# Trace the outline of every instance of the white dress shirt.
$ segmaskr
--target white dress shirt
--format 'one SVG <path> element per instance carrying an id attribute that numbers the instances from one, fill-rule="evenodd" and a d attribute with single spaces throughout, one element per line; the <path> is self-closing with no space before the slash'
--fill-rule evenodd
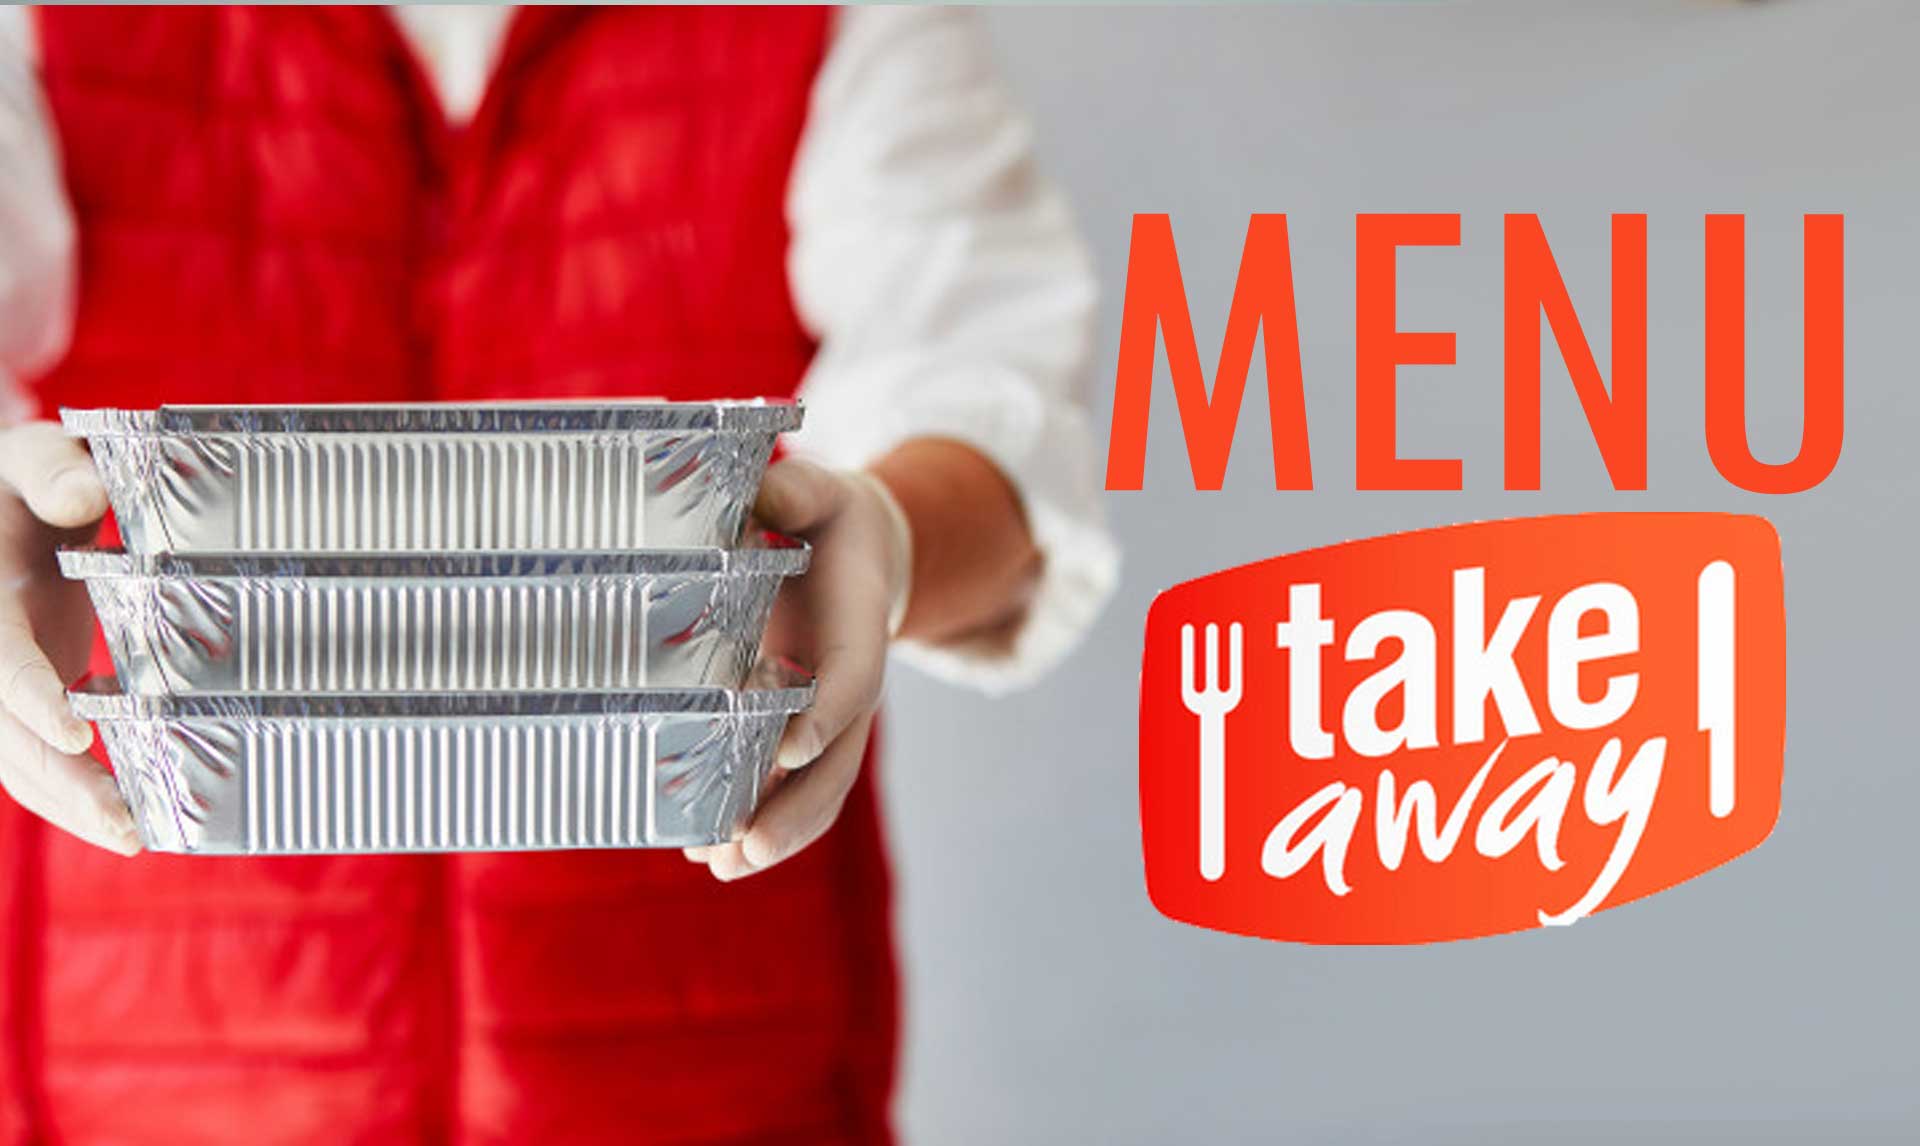
<path id="1" fill-rule="evenodd" d="M 1119 562 L 1099 503 L 1096 454 L 1085 400 L 1096 292 L 1089 260 L 1064 199 L 1036 169 L 1030 130 L 997 80 L 983 32 L 970 13 L 938 8 L 853 8 L 838 13 L 828 53 L 815 85 L 786 200 L 792 239 L 786 267 L 796 310 L 821 347 L 799 390 L 808 407 L 805 427 L 789 443 L 794 452 L 843 469 L 863 466 L 907 439 L 932 436 L 964 441 L 995 461 L 1018 490 L 1045 565 L 1036 597 L 1011 639 L 901 648 L 906 659 L 940 676 L 996 690 L 1024 683 L 1058 660 L 1082 634 L 1114 587 Z M 0 416 L 21 417 L 28 405 L 10 377 L 29 376 L 58 360 L 71 331 L 75 270 L 74 226 L 37 77 L 32 33 L 24 10 L 0 7 Z M 432 79 L 445 113 L 457 121 L 473 114 L 488 81 L 511 11 L 508 7 L 395 7 L 396 21 Z"/>

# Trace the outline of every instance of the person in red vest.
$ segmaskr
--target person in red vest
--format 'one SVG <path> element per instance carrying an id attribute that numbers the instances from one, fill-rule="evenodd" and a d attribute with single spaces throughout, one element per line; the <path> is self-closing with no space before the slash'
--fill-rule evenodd
<path id="1" fill-rule="evenodd" d="M 890 640 L 928 669 L 993 689 L 1024 682 L 1062 655 L 1111 590 L 1117 561 L 1099 512 L 1083 394 L 1093 300 L 1089 262 L 1060 196 L 1035 172 L 1030 134 L 996 81 L 971 18 L 938 10 L 694 9 L 72 9 L 0 10 L 0 398 L 0 740 L 0 864 L 0 1143 L 871 1143 L 887 1141 L 897 1005 L 869 736 Z M 680 855 L 648 852 L 221 859 L 140 855 L 127 812 L 61 689 L 88 666 L 93 624 L 82 591 L 54 571 L 55 546 L 92 537 L 107 505 L 87 454 L 48 420 L 59 406 L 666 396 L 693 399 L 799 393 L 809 404 L 806 428 L 766 477 L 758 512 L 815 545 L 813 572 L 781 609 L 780 628 L 818 670 L 817 702 L 781 745 L 786 781 L 739 842 Z"/>

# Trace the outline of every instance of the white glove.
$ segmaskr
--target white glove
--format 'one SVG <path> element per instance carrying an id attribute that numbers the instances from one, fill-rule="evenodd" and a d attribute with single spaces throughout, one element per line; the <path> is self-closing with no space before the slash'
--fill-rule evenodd
<path id="1" fill-rule="evenodd" d="M 23 807 L 89 843 L 129 856 L 141 850 L 131 816 L 109 773 L 85 753 L 92 742 L 92 728 L 72 715 L 63 687 L 86 668 L 94 619 L 83 584 L 62 579 L 55 558 L 56 547 L 90 541 L 107 507 L 105 491 L 86 450 L 54 422 L 33 422 L 0 430 L 0 785 Z"/>
<path id="2" fill-rule="evenodd" d="M 889 642 L 904 616 L 912 562 L 911 536 L 903 512 L 883 483 L 865 472 L 838 472 L 804 461 L 788 459 L 767 470 L 755 507 L 756 520 L 770 528 L 808 540 L 813 548 L 809 572 L 782 589 L 765 643 L 768 651 L 812 667 L 817 677 L 813 707 L 791 718 L 777 753 L 774 785 L 741 840 L 685 850 L 690 861 L 706 863 L 716 877 L 728 881 L 771 867 L 807 847 L 833 824 L 857 778 L 882 690 Z"/>

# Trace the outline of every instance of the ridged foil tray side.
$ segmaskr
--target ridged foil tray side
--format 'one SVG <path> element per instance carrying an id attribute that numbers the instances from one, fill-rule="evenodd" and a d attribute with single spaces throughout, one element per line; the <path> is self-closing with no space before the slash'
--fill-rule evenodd
<path id="1" fill-rule="evenodd" d="M 795 690 L 784 705 L 686 712 L 628 711 L 494 716 L 292 716 L 204 711 L 189 715 L 151 713 L 99 720 L 99 727 L 145 846 L 153 851 L 207 854 L 329 854 L 675 847 L 724 841 L 746 827 L 764 785 L 788 711 L 804 707 L 811 693 Z"/>
<path id="2" fill-rule="evenodd" d="M 225 692 L 469 691 L 739 686 L 752 666 L 782 577 L 777 573 L 695 572 L 674 573 L 579 574 L 488 579 L 163 575 L 91 577 L 86 581 L 120 680 L 129 692 L 150 695 Z"/>
<path id="3" fill-rule="evenodd" d="M 322 433 L 167 430 L 115 432 L 106 411 L 71 411 L 68 425 L 85 429 L 126 546 L 135 552 L 448 550 L 455 549 L 590 550 L 727 545 L 738 538 L 778 432 L 761 419 L 758 426 L 538 432 L 336 432 Z"/>
<path id="4" fill-rule="evenodd" d="M 706 401 L 670 401 L 662 399 L 620 399 L 399 403 L 254 404 L 227 405 L 191 404 L 142 409 L 61 409 L 62 420 L 72 433 L 81 436 L 169 433 L 174 434 L 241 433 L 251 435 L 369 433 L 484 433 L 488 434 L 611 433 L 665 430 L 785 431 L 800 428 L 805 413 L 801 403 L 788 399 L 749 398 Z"/>

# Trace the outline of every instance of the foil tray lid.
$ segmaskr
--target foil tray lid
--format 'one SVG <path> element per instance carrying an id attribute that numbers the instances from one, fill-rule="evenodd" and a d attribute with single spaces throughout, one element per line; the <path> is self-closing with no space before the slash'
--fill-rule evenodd
<path id="1" fill-rule="evenodd" d="M 135 554 L 119 549 L 79 547 L 61 549 L 57 554 L 62 575 L 77 580 L 126 578 L 241 579 L 406 579 L 441 580 L 633 576 L 688 574 L 798 576 L 808 569 L 811 551 L 807 542 L 765 532 L 744 548 L 652 549 L 620 551 L 458 551 L 367 553 L 236 552 Z"/>
<path id="2" fill-rule="evenodd" d="M 61 421 L 69 432 L 80 437 L 183 435 L 354 434 L 556 434 L 686 431 L 775 433 L 799 428 L 805 410 L 798 401 L 753 399 L 711 402 L 623 401 L 443 404 L 239 405 L 181 405 L 142 410 L 105 408 L 60 410 Z"/>
<path id="3" fill-rule="evenodd" d="M 74 714 L 85 721 L 158 720 L 405 720 L 630 717 L 660 714 L 715 713 L 754 715 L 800 712 L 812 704 L 814 681 L 792 665 L 768 661 L 760 663 L 745 688 L 672 688 L 617 691 L 414 692 L 343 694 L 200 693 L 175 696 L 137 696 L 123 693 L 113 677 L 92 677 L 67 693 Z"/>

